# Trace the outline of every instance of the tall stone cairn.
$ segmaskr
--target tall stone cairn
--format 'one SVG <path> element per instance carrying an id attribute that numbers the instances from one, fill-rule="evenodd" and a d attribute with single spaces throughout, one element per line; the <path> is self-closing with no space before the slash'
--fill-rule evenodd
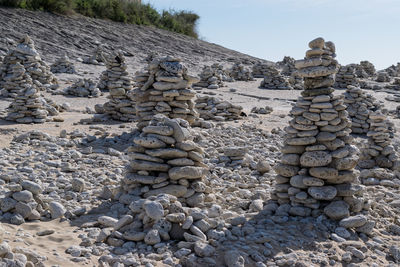
<path id="1" fill-rule="evenodd" d="M 21 39 L 15 48 L 10 50 L 5 57 L 2 64 L 0 68 L 0 88 L 2 88 L 6 77 L 12 73 L 12 66 L 18 62 L 23 65 L 27 72 L 31 77 L 34 85 L 38 87 L 41 91 L 42 90 L 51 85 L 57 84 L 57 80 L 55 76 L 51 73 L 50 68 L 41 58 L 35 47 L 33 40 L 27 35 Z"/>
<path id="2" fill-rule="evenodd" d="M 356 68 L 353 64 L 351 64 L 344 66 L 340 66 L 338 73 L 336 75 L 336 80 L 335 87 L 340 88 L 348 88 L 346 87 L 350 85 L 353 86 L 357 86 L 359 85 L 357 77 L 355 72 Z"/>
<path id="3" fill-rule="evenodd" d="M 352 122 L 352 126 L 351 127 L 352 133 L 359 134 L 365 134 L 370 130 L 369 115 L 370 113 L 378 110 L 383 106 L 370 94 L 366 93 L 366 91 L 354 86 L 349 86 L 344 94 L 345 98 L 344 102 L 347 107 L 347 111 Z"/>
<path id="4" fill-rule="evenodd" d="M 10 121 L 15 121 L 19 123 L 45 123 L 48 113 L 43 103 L 43 100 L 41 99 L 39 90 L 33 86 L 31 77 L 27 75 L 24 66 L 19 63 L 15 63 L 12 68 L 13 74 L 11 82 L 6 84 L 13 84 L 18 90 L 12 92 L 13 100 L 8 109 L 8 113 L 6 119 Z M 16 79 L 18 77 L 21 79 Z"/>
<path id="5" fill-rule="evenodd" d="M 287 215 L 304 216 L 318 216 L 322 212 L 331 219 L 338 220 L 344 220 L 352 213 L 359 212 L 363 206 L 363 199 L 357 195 L 361 194 L 362 187 L 354 184 L 359 174 L 354 168 L 358 161 L 358 149 L 351 144 L 352 140 L 349 119 L 346 107 L 343 103 L 343 96 L 333 96 L 334 76 L 338 69 L 338 64 L 335 58 L 335 45 L 331 42 L 325 42 L 323 38 L 318 38 L 308 43 L 311 49 L 307 51 L 305 59 L 296 61 L 296 67 L 300 76 L 304 78 L 305 89 L 295 105 L 291 111 L 293 118 L 290 122 L 290 126 L 285 128 L 286 134 L 281 161 L 275 168 L 277 175 L 274 197 L 280 205 L 275 214 L 276 219 Z M 364 215 L 360 227 L 368 221 Z"/>
<path id="6" fill-rule="evenodd" d="M 98 85 L 99 89 L 109 91 L 108 101 L 103 106 L 104 112 L 114 119 L 121 121 L 133 121 L 136 119 L 135 98 L 133 91 L 133 85 L 128 72 L 126 71 L 127 67 L 123 53 L 118 51 L 109 56 L 104 56 L 107 69 L 101 74 L 100 81 Z"/>
<path id="7" fill-rule="evenodd" d="M 154 115 L 158 114 L 162 114 L 170 118 L 180 118 L 186 120 L 191 124 L 198 118 L 198 114 L 194 108 L 195 104 L 193 99 L 197 93 L 190 88 L 193 82 L 197 82 L 198 79 L 187 74 L 187 69 L 178 58 L 168 57 L 154 59 L 148 66 L 146 70 L 137 73 L 134 79 L 136 82 L 135 96 L 137 101 L 136 106 L 137 115 L 139 120 L 138 128 L 142 128 L 147 125 Z"/>

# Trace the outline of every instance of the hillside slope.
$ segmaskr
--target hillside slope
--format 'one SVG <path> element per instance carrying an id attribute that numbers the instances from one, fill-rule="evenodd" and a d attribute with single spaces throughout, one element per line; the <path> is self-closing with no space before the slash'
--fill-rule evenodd
<path id="1" fill-rule="evenodd" d="M 69 17 L 43 12 L 35 12 L 19 9 L 0 8 L 0 49 L 4 51 L 6 47 L 6 38 L 17 40 L 23 34 L 29 34 L 35 42 L 37 48 L 46 60 L 52 61 L 65 52 L 71 57 L 80 57 L 91 54 L 96 47 L 98 43 L 104 44 L 107 49 L 117 48 L 128 52 L 138 59 L 143 59 L 149 52 L 157 52 L 163 55 L 173 55 L 181 57 L 188 65 L 199 69 L 203 63 L 216 62 L 222 62 L 238 60 L 246 64 L 260 60 L 242 53 L 228 49 L 218 45 L 199 40 L 183 35 L 151 27 L 119 23 L 76 15 Z"/>

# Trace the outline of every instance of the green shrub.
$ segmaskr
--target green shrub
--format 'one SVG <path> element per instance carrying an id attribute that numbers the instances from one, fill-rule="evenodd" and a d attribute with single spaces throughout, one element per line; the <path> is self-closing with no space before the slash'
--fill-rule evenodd
<path id="1" fill-rule="evenodd" d="M 0 0 L 0 6 L 16 7 L 33 10 L 40 10 L 62 14 L 70 14 L 74 12 L 87 16 L 96 18 L 107 19 L 120 22 L 142 25 L 149 25 L 175 32 L 191 36 L 197 38 L 196 24 L 199 18 L 196 13 L 185 11 L 163 11 L 161 14 L 149 4 L 142 4 L 134 2 L 129 2 L 125 0 Z"/>

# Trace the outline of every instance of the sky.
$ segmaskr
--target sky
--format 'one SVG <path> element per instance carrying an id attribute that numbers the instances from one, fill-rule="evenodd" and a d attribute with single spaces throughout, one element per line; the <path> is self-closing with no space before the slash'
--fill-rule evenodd
<path id="1" fill-rule="evenodd" d="M 142 0 L 143 3 L 149 3 L 158 10 L 169 9 L 193 11 L 199 15 L 198 31 L 201 39 L 213 43 L 257 57 L 273 61 L 280 61 L 285 55 L 300 59 L 304 58 L 305 52 L 308 48 L 308 42 L 317 37 L 322 37 L 327 41 L 332 41 L 336 44 L 337 58 L 340 64 L 358 63 L 362 60 L 369 60 L 380 70 L 400 61 L 400 0 Z"/>

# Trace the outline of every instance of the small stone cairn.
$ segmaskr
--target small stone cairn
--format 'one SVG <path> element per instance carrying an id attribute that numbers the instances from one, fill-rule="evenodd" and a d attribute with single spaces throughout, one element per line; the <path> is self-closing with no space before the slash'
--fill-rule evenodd
<path id="1" fill-rule="evenodd" d="M 104 112 L 114 119 L 121 121 L 134 121 L 136 118 L 135 97 L 133 91 L 133 85 L 128 72 L 126 71 L 127 67 L 123 53 L 120 50 L 110 55 L 105 57 L 107 69 L 101 74 L 100 81 L 97 87 L 101 90 L 108 90 L 110 94 L 107 98 L 110 100 L 104 104 L 103 107 Z M 96 110 L 100 110 L 100 106 L 95 106 Z"/>
<path id="2" fill-rule="evenodd" d="M 65 53 L 64 55 L 57 60 L 52 66 L 51 64 L 51 72 L 54 73 L 61 73 L 76 74 L 77 72 L 73 63 Z"/>
<path id="3" fill-rule="evenodd" d="M 19 90 L 12 91 L 11 94 L 13 96 L 13 100 L 8 109 L 8 114 L 5 120 L 14 121 L 21 123 L 45 123 L 48 113 L 42 102 L 39 92 L 37 88 L 33 86 L 31 77 L 25 73 L 25 68 L 19 63 L 15 63 L 12 70 L 13 74 L 12 79 L 9 84 L 14 83 L 16 87 L 14 88 L 19 88 Z M 22 79 L 17 80 L 18 76 Z"/>
<path id="4" fill-rule="evenodd" d="M 199 82 L 194 85 L 196 86 L 211 89 L 217 89 L 225 86 L 224 81 L 232 81 L 232 78 L 224 71 L 223 66 L 216 63 L 210 66 L 204 66 L 202 71 L 199 76 L 200 76 L 200 80 Z"/>
<path id="5" fill-rule="evenodd" d="M 196 94 L 194 90 L 190 89 L 192 83 L 197 82 L 198 79 L 187 74 L 187 68 L 182 64 L 180 59 L 168 56 L 168 57 L 154 59 L 148 66 L 146 70 L 137 73 L 134 79 L 136 83 L 135 98 L 137 102 L 136 107 L 137 115 L 139 120 L 138 127 L 142 128 L 147 125 L 154 115 L 158 114 L 162 114 L 170 118 L 181 118 L 188 121 L 190 125 L 198 118 L 198 114 L 194 109 L 195 104 L 193 100 Z"/>
<path id="6" fill-rule="evenodd" d="M 70 86 L 66 88 L 62 91 L 62 94 L 67 95 L 71 95 L 81 97 L 98 97 L 101 95 L 101 91 L 97 88 L 97 85 L 93 80 L 84 78 L 85 79 L 80 79 Z"/>
<path id="7" fill-rule="evenodd" d="M 342 96 L 333 96 L 334 75 L 338 69 L 338 64 L 335 58 L 335 45 L 331 42 L 325 42 L 323 38 L 318 38 L 308 43 L 311 49 L 307 51 L 305 59 L 296 61 L 296 67 L 300 76 L 304 78 L 305 89 L 290 113 L 295 117 L 290 122 L 290 126 L 285 128 L 287 134 L 285 140 L 280 163 L 275 166 L 276 176 L 275 197 L 280 205 L 276 211 L 274 219 L 279 220 L 289 215 L 302 216 L 318 216 L 322 212 L 331 219 L 340 221 L 340 226 L 346 228 L 354 228 L 359 232 L 370 232 L 375 224 L 362 215 L 349 216 L 362 210 L 364 201 L 360 196 L 362 192 L 362 187 L 353 183 L 357 180 L 359 172 L 354 169 L 358 161 L 358 150 L 355 146 L 351 145 L 350 124 Z"/>
<path id="8" fill-rule="evenodd" d="M 288 90 L 293 89 L 290 85 L 287 78 L 283 76 L 280 72 L 275 66 L 271 65 L 269 65 L 268 70 L 266 70 L 264 78 L 261 82 L 260 87 L 261 88 L 271 89 L 275 89 Z"/>
<path id="9" fill-rule="evenodd" d="M 377 76 L 376 81 L 379 82 L 390 82 L 391 80 L 391 79 L 389 75 L 386 71 L 379 71 L 377 74 Z"/>
<path id="10" fill-rule="evenodd" d="M 212 228 L 202 215 L 198 207 L 204 207 L 205 196 L 212 191 L 202 180 L 208 172 L 206 166 L 203 162 L 203 150 L 192 141 L 193 137 L 189 123 L 181 118 L 171 119 L 161 114 L 157 114 L 141 131 L 140 135 L 134 139 L 134 145 L 127 150 L 131 160 L 121 185 L 123 194 L 119 198 L 120 202 L 128 204 L 132 213 L 122 220 L 126 223 L 116 223 L 113 228 L 121 232 L 123 239 L 133 241 L 143 241 L 149 245 L 155 245 L 163 241 L 182 239 L 188 242 L 207 241 L 206 231 Z M 129 224 L 133 221 L 140 221 L 141 223 Z"/>
<path id="11" fill-rule="evenodd" d="M 295 63 L 295 59 L 289 56 L 285 56 L 282 61 L 277 62 L 276 65 L 280 70 L 281 68 L 281 74 L 287 76 L 291 76 L 292 74 L 292 73 L 296 72 Z"/>
<path id="12" fill-rule="evenodd" d="M 335 87 L 338 88 L 347 88 L 348 85 L 354 86 L 358 86 L 359 85 L 355 71 L 356 70 L 354 64 L 350 64 L 345 66 L 340 66 L 338 73 L 336 75 L 336 80 Z"/>
<path id="13" fill-rule="evenodd" d="M 103 52 L 104 54 L 104 49 L 102 45 L 98 45 L 98 46 L 95 50 L 92 56 L 85 57 L 82 62 L 82 63 L 87 64 L 98 65 L 102 65 L 104 61 L 104 57 Z"/>
<path id="14" fill-rule="evenodd" d="M 230 77 L 237 81 L 253 81 L 254 79 L 252 75 L 251 71 L 242 64 L 238 63 L 235 63 L 232 67 L 230 71 Z"/>
<path id="15" fill-rule="evenodd" d="M 400 63 L 395 64 L 397 65 L 392 65 L 384 70 L 390 77 L 399 77 L 400 75 Z"/>
<path id="16" fill-rule="evenodd" d="M 360 67 L 357 71 L 356 73 L 358 77 L 365 78 L 373 77 L 376 75 L 376 71 L 375 67 L 371 62 L 367 61 L 361 61 L 360 63 Z M 363 77 L 362 72 L 363 70 L 367 75 L 367 77 Z"/>
<path id="17" fill-rule="evenodd" d="M 254 78 L 264 78 L 264 75 L 265 77 L 267 73 L 268 75 L 269 67 L 274 64 L 273 63 L 269 63 L 259 62 L 255 64 L 254 63 L 252 70 L 252 74 Z"/>
<path id="18" fill-rule="evenodd" d="M 29 75 L 31 76 L 34 86 L 37 86 L 40 90 L 44 90 L 47 87 L 57 84 L 57 80 L 53 74 L 51 73 L 50 68 L 41 58 L 35 47 L 33 40 L 27 35 L 21 39 L 15 48 L 10 50 L 5 57 L 2 64 L 0 68 L 0 88 L 4 87 L 3 86 L 5 77 L 12 74 L 12 66 L 17 62 L 23 65 Z"/>
<path id="19" fill-rule="evenodd" d="M 239 105 L 235 105 L 229 102 L 216 97 L 210 96 L 204 95 L 206 96 L 198 96 L 195 101 L 196 103 L 195 108 L 198 112 L 201 118 L 205 120 L 225 121 L 236 120 L 241 119 L 243 115 L 243 107 Z"/>
<path id="20" fill-rule="evenodd" d="M 350 85 L 344 94 L 345 98 L 344 102 L 347 107 L 347 111 L 352 121 L 352 125 L 351 127 L 352 133 L 359 134 L 365 134 L 370 130 L 369 115 L 370 113 L 379 110 L 382 106 L 371 94 L 367 94 L 366 91 L 354 86 Z"/>

